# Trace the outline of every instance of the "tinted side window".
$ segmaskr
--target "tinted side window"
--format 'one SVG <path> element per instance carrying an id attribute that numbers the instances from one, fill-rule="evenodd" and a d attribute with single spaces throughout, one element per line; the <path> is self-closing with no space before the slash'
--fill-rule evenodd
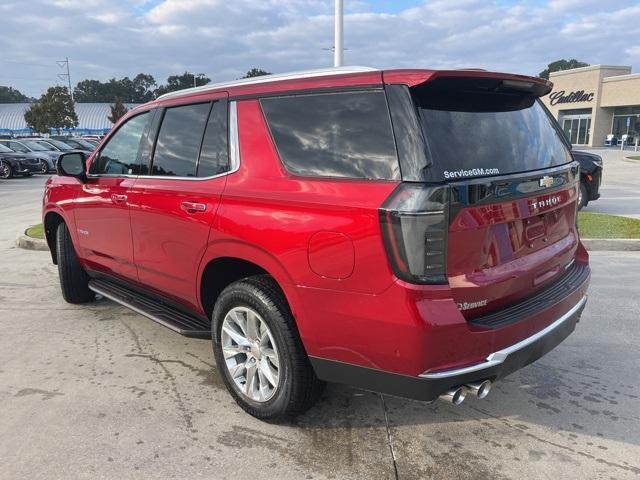
<path id="1" fill-rule="evenodd" d="M 198 165 L 197 172 L 197 177 L 207 177 L 220 174 L 229 170 L 228 137 L 227 126 L 228 122 L 227 107 L 227 100 L 221 100 L 215 102 L 212 107 L 203 142 Z"/>
<path id="2" fill-rule="evenodd" d="M 376 179 L 398 179 L 400 174 L 392 129 L 384 91 L 370 91 L 316 94 L 261 99 L 261 104 L 280 156 L 288 170 L 295 174 L 306 176 L 341 177 Z"/>
<path id="3" fill-rule="evenodd" d="M 145 112 L 130 119 L 118 129 L 101 150 L 99 156 L 92 162 L 89 174 L 123 175 L 136 173 L 137 165 L 137 156 L 141 138 L 144 133 L 149 117 L 149 112 Z"/>
<path id="4" fill-rule="evenodd" d="M 152 166 L 152 175 L 191 177 L 195 176 L 198 156 L 211 103 L 198 104 L 167 108 L 158 134 Z"/>

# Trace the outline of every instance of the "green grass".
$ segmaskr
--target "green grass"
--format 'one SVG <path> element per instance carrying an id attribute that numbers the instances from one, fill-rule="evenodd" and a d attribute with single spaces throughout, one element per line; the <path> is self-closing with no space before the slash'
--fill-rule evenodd
<path id="1" fill-rule="evenodd" d="M 26 231 L 26 235 L 33 238 L 40 239 L 44 239 L 44 231 L 43 226 L 42 224 L 38 224 L 28 228 Z"/>
<path id="2" fill-rule="evenodd" d="M 578 226 L 581 237 L 586 238 L 640 238 L 640 220 L 629 218 L 605 214 L 585 212 L 578 212 Z"/>
<path id="3" fill-rule="evenodd" d="M 635 160 L 640 160 L 640 156 L 631 156 L 627 157 L 628 159 Z"/>

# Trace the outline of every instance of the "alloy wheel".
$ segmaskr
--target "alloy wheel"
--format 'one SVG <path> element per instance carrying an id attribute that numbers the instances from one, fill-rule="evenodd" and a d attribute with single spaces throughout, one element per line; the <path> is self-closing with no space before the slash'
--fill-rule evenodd
<path id="1" fill-rule="evenodd" d="M 226 315 L 223 321 L 221 331 L 221 345 L 227 370 L 237 390 L 244 396 L 255 402 L 264 403 L 271 399 L 277 391 L 280 381 L 280 360 L 274 338 L 267 324 L 257 312 L 250 308 L 242 306 L 232 308 Z"/>
<path id="2" fill-rule="evenodd" d="M 41 161 L 41 173 L 43 174 L 47 174 L 49 171 L 48 163 L 46 161 L 42 160 Z"/>
<path id="3" fill-rule="evenodd" d="M 5 162 L 1 162 L 0 165 L 0 178 L 5 179 L 9 178 L 11 173 L 11 169 L 9 165 Z"/>

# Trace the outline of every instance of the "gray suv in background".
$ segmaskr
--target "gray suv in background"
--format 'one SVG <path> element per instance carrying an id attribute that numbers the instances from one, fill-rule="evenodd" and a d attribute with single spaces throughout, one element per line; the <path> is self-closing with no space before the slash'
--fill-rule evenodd
<path id="1" fill-rule="evenodd" d="M 41 145 L 36 141 L 32 139 L 23 139 L 19 140 L 11 139 L 0 139 L 0 145 L 3 145 L 15 152 L 23 154 L 29 164 L 39 164 L 39 173 L 48 173 L 55 170 L 57 161 L 61 153 L 45 146 Z"/>

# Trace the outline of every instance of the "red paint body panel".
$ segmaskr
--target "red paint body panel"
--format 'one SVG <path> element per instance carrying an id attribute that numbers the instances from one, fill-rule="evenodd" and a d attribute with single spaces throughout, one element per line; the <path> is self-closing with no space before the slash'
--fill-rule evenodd
<path id="1" fill-rule="evenodd" d="M 299 177 L 288 174 L 279 158 L 258 100 L 249 97 L 270 93 L 336 87 L 401 83 L 412 86 L 440 76 L 491 76 L 547 83 L 521 76 L 478 71 L 397 70 L 382 72 L 369 72 L 245 85 L 157 100 L 128 113 L 121 122 L 143 109 L 209 100 L 225 95 L 237 100 L 240 159 L 239 169 L 228 175 L 203 181 L 141 177 L 88 179 L 84 184 L 75 179 L 54 176 L 47 184 L 42 212 L 60 214 L 66 221 L 82 263 L 90 269 L 112 273 L 178 301 L 195 312 L 205 314 L 200 291 L 202 275 L 207 265 L 218 258 L 233 257 L 252 262 L 268 272 L 280 284 L 293 313 L 308 355 L 414 376 L 428 370 L 438 370 L 482 361 L 489 353 L 513 344 L 542 329 L 571 308 L 585 293 L 588 282 L 548 310 L 503 328 L 481 329 L 468 322 L 456 303 L 488 298 L 491 310 L 514 301 L 551 282 L 559 268 L 570 261 L 589 262 L 575 229 L 575 185 L 557 193 L 562 200 L 546 207 L 545 195 L 461 210 L 450 222 L 448 267 L 449 285 L 412 285 L 396 279 L 388 260 L 380 229 L 379 209 L 400 182 Z M 204 211 L 189 211 L 184 202 L 205 204 Z M 127 196 L 124 205 L 117 202 L 120 195 Z"/>
<path id="2" fill-rule="evenodd" d="M 196 310 L 199 308 L 196 279 L 201 259 L 206 249 L 211 229 L 227 179 L 228 178 L 224 176 L 205 180 L 194 180 L 138 178 L 129 193 L 131 224 L 131 236 L 133 240 L 133 254 L 138 271 L 138 280 L 140 284 L 148 287 Z M 205 211 L 194 211 L 184 207 L 190 203 L 205 205 Z"/>
<path id="3" fill-rule="evenodd" d="M 79 254 L 83 261 L 89 268 L 123 277 L 128 279 L 137 280 L 137 270 L 134 262 L 129 209 L 127 197 L 135 179 L 126 177 L 102 177 L 98 178 L 89 178 L 84 184 L 80 185 L 74 202 L 74 211 Z"/>

